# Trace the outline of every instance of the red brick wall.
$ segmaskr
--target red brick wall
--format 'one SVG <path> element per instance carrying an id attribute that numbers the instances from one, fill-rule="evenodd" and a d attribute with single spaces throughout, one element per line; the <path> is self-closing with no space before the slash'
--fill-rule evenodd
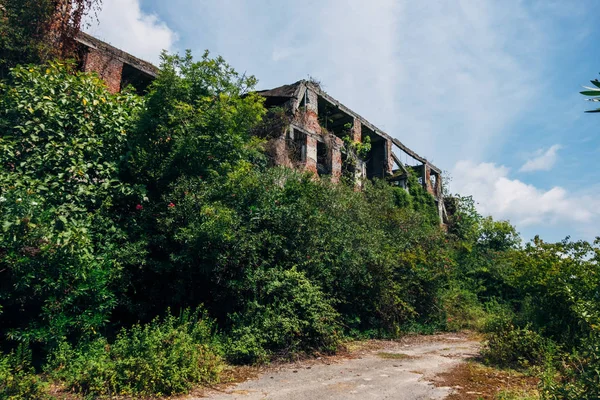
<path id="1" fill-rule="evenodd" d="M 268 143 L 268 154 L 272 157 L 272 161 L 274 165 L 280 166 L 293 167 L 293 165 L 290 159 L 288 146 L 287 144 L 286 135 L 285 133 L 280 136 L 276 138 L 272 139 Z"/>
<path id="2" fill-rule="evenodd" d="M 320 135 L 322 134 L 318 119 L 318 116 L 316 112 L 310 109 L 303 110 L 301 109 L 296 114 L 294 118 L 294 123 L 306 131 L 315 135 Z M 310 135 L 306 135 L 306 157 L 304 165 L 304 169 L 317 174 L 317 139 Z"/>
<path id="3" fill-rule="evenodd" d="M 90 48 L 85 58 L 83 68 L 85 72 L 97 72 L 105 82 L 110 92 L 115 93 L 119 92 L 121 88 L 121 81 L 122 77 L 123 63 L 109 55 L 101 52 L 95 49 Z"/>
<path id="4" fill-rule="evenodd" d="M 320 135 L 321 133 L 321 128 L 318 119 L 317 113 L 311 110 L 299 110 L 296 114 L 294 118 L 294 122 L 308 132 Z"/>

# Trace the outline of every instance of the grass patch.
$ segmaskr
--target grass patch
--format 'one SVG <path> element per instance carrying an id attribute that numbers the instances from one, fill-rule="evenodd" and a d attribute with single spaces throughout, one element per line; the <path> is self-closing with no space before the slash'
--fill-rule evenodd
<path id="1" fill-rule="evenodd" d="M 385 359 L 401 360 L 408 359 L 412 359 L 415 357 L 402 353 L 378 352 L 377 355 L 379 357 Z"/>
<path id="2" fill-rule="evenodd" d="M 527 390 L 519 389 L 514 390 L 502 390 L 496 395 L 495 400 L 539 400 L 540 398 L 539 393 L 534 389 Z"/>
<path id="3" fill-rule="evenodd" d="M 475 400 L 536 400 L 540 398 L 537 389 L 539 379 L 513 370 L 500 370 L 485 366 L 477 362 L 469 362 L 471 363 L 460 364 L 451 371 L 438 375 L 435 382 L 436 386 L 447 386 L 455 389 L 448 399 Z"/>

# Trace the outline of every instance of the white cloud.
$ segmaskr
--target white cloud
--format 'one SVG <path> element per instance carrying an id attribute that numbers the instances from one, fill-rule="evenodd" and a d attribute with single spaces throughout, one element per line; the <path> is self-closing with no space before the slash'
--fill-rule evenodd
<path id="1" fill-rule="evenodd" d="M 396 136 L 437 164 L 449 166 L 467 153 L 470 159 L 485 160 L 490 152 L 498 148 L 507 137 L 506 132 L 522 113 L 530 107 L 539 83 L 538 71 L 544 47 L 538 20 L 521 1 L 502 1 L 461 0 L 457 1 L 421 2 L 408 2 L 401 19 L 402 33 L 398 54 L 398 63 L 403 67 L 399 85 L 402 90 L 397 98 L 398 106 Z"/>
<path id="2" fill-rule="evenodd" d="M 519 0 L 499 2 L 478 0 L 441 0 L 434 3 L 390 0 L 367 2 L 356 0 L 323 0 L 298 3 L 259 1 L 251 7 L 240 1 L 225 1 L 219 6 L 180 0 L 193 10 L 198 18 L 210 13 L 211 18 L 197 23 L 216 37 L 217 51 L 239 68 L 257 73 L 263 88 L 291 83 L 311 75 L 321 81 L 329 93 L 373 123 L 440 166 L 451 165 L 466 153 L 477 159 L 485 159 L 490 148 L 501 146 L 511 123 L 535 104 L 533 100 L 541 85 L 538 66 L 543 65 L 546 38 L 540 27 L 540 15 L 535 15 Z M 265 20 L 265 8 L 274 16 Z"/>
<path id="3" fill-rule="evenodd" d="M 492 0 L 462 0 L 414 1 L 380 0 L 369 2 L 358 0 L 307 0 L 301 2 L 222 0 L 218 2 L 203 0 L 170 0 L 169 5 L 160 8 L 180 21 L 190 45 L 198 55 L 205 47 L 223 56 L 237 69 L 258 75 L 263 90 L 313 76 L 322 82 L 331 95 L 442 168 L 447 168 L 466 155 L 476 161 L 488 160 L 511 138 L 509 132 L 519 133 L 513 126 L 523 116 L 529 116 L 538 108 L 536 100 L 548 87 L 546 72 L 555 42 L 557 16 L 567 19 L 584 5 L 570 5 L 570 9 L 557 11 L 561 2 L 509 0 L 500 2 Z"/>
<path id="4" fill-rule="evenodd" d="M 174 43 L 177 39 L 177 35 L 156 15 L 144 13 L 140 6 L 140 0 L 102 0 L 102 9 L 98 15 L 99 24 L 95 19 L 91 17 L 90 24 L 85 30 L 89 33 L 137 57 L 155 63 L 159 63 L 161 50 L 172 50 Z"/>
<path id="5" fill-rule="evenodd" d="M 262 28 L 246 27 L 245 35 L 256 35 L 251 43 L 273 43 L 272 58 L 277 63 L 266 78 L 269 82 L 282 75 L 280 71 L 298 71 L 290 82 L 311 75 L 321 80 L 330 94 L 384 130 L 438 165 L 452 165 L 464 153 L 477 160 L 486 159 L 490 151 L 498 148 L 507 137 L 506 132 L 518 117 L 534 106 L 534 98 L 543 85 L 541 73 L 547 36 L 543 33 L 541 18 L 519 0 L 509 0 L 501 2 L 474 0 L 442 0 L 434 3 L 390 0 L 367 2 L 352 0 L 322 0 L 317 3 L 291 6 L 293 12 L 276 34 Z M 263 63 L 256 67 L 258 72 L 266 68 Z M 223 29 L 224 35 L 232 32 L 227 28 Z M 279 80 L 276 84 L 291 83 Z"/>
<path id="6" fill-rule="evenodd" d="M 380 0 L 370 3 L 354 0 L 326 0 L 308 4 L 304 3 L 293 5 L 283 2 L 284 7 L 291 8 L 291 17 L 277 34 L 265 41 L 270 49 L 274 70 L 281 70 L 284 63 L 292 68 L 285 67 L 288 72 L 294 72 L 287 81 L 281 81 L 281 73 L 268 77 L 269 85 L 281 85 L 311 76 L 322 82 L 324 89 L 344 104 L 358 112 L 383 129 L 392 127 L 395 104 L 397 79 L 402 72 L 397 63 L 398 40 L 401 34 L 398 18 L 402 11 L 401 2 L 394 0 Z M 278 77 L 280 81 L 275 81 L 272 77 Z M 260 29 L 257 34 L 265 34 Z"/>
<path id="7" fill-rule="evenodd" d="M 500 166 L 492 163 L 477 163 L 470 161 L 459 161 L 452 171 L 452 190 L 464 195 L 472 195 L 477 203 L 478 210 L 484 215 L 490 215 L 498 219 L 508 219 L 518 227 L 564 225 L 588 234 L 588 228 L 597 226 L 600 218 L 600 203 L 595 196 L 586 195 L 579 193 L 572 193 L 559 186 L 545 190 L 509 177 L 510 170 L 504 166 Z"/>
<path id="8" fill-rule="evenodd" d="M 521 172 L 546 171 L 551 170 L 554 166 L 557 160 L 557 152 L 562 148 L 559 144 L 555 144 L 545 151 L 543 149 L 539 149 L 534 155 L 534 157 L 528 160 L 520 169 Z"/>

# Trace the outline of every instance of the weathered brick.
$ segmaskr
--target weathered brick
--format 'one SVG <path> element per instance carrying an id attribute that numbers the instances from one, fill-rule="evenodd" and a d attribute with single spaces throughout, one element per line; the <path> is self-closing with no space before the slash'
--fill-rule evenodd
<path id="1" fill-rule="evenodd" d="M 354 116 L 354 120 L 351 133 L 352 133 L 352 138 L 354 142 L 362 142 L 362 124 L 360 120 Z"/>
<path id="2" fill-rule="evenodd" d="M 343 145 L 343 140 L 339 138 L 332 135 L 329 135 L 327 143 L 328 149 L 329 168 L 331 175 L 331 180 L 334 182 L 338 182 L 342 174 L 342 156 L 341 149 Z"/>
<path id="3" fill-rule="evenodd" d="M 307 110 L 299 109 L 294 118 L 294 123 L 306 131 L 317 135 L 321 135 L 321 126 L 320 126 L 317 113 L 312 110 L 305 109 Z"/>
<path id="4" fill-rule="evenodd" d="M 424 182 L 423 182 L 426 189 L 431 195 L 435 196 L 436 194 L 433 187 L 431 180 L 431 170 L 427 164 L 425 164 L 424 167 Z"/>
<path id="5" fill-rule="evenodd" d="M 119 92 L 121 88 L 121 83 L 123 67 L 123 62 L 115 58 L 108 53 L 104 53 L 92 48 L 89 48 L 84 60 L 83 69 L 86 72 L 96 72 L 105 82 L 110 92 L 115 93 Z"/>

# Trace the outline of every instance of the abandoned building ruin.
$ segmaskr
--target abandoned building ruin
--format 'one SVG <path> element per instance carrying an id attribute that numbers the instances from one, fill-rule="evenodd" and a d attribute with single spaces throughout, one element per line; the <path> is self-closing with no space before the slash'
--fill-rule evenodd
<path id="1" fill-rule="evenodd" d="M 333 182 L 338 182 L 344 174 L 350 174 L 358 188 L 365 179 L 381 178 L 407 190 L 407 180 L 409 168 L 417 174 L 419 181 L 435 200 L 442 225 L 447 222 L 447 218 L 442 189 L 442 171 L 424 158 L 338 101 L 322 90 L 319 84 L 305 79 L 295 83 L 257 92 L 265 98 L 265 106 L 270 109 L 279 109 L 287 115 L 289 124 L 269 140 L 269 151 L 274 164 L 291 167 L 311 172 L 319 176 L 329 176 Z M 142 94 L 158 73 L 158 68 L 83 32 L 77 38 L 81 71 L 96 72 L 106 83 L 109 90 L 114 93 L 132 84 L 138 93 Z M 352 147 L 361 143 L 368 143 L 360 156 Z M 395 154 L 393 150 L 398 150 L 406 162 Z"/>
<path id="2" fill-rule="evenodd" d="M 142 94 L 156 77 L 158 73 L 158 68 L 152 64 L 135 57 L 100 40 L 81 31 L 76 38 L 78 46 L 78 58 L 80 62 L 80 69 L 85 72 L 95 72 L 104 80 L 109 90 L 113 93 L 118 92 L 129 85 L 132 85 L 138 93 Z"/>

